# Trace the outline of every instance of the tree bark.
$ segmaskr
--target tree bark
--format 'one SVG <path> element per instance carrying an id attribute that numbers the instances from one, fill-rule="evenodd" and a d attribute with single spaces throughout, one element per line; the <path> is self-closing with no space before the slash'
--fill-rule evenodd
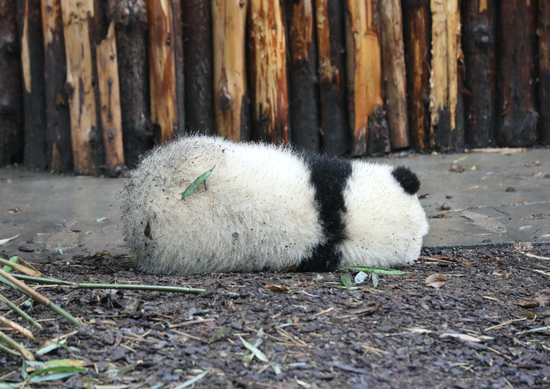
<path id="1" fill-rule="evenodd" d="M 71 134 L 70 112 L 67 93 L 65 87 L 67 76 L 67 65 L 60 0 L 41 0 L 42 12 L 42 20 L 44 51 L 44 67 L 45 89 L 46 117 L 47 122 L 46 131 L 48 164 L 51 171 L 64 173 L 74 171 Z"/>
<path id="2" fill-rule="evenodd" d="M 380 2 L 380 18 L 382 50 L 382 55 L 385 105 L 387 112 L 387 118 L 389 130 L 391 149 L 397 149 L 405 148 L 409 146 L 409 140 L 407 114 L 406 85 L 406 70 L 403 37 L 402 12 L 399 0 L 384 0 Z"/>
<path id="3" fill-rule="evenodd" d="M 185 113 L 186 127 L 188 131 L 211 135 L 215 134 L 215 119 L 212 113 L 214 111 L 213 82 L 212 31 L 211 0 L 184 0 L 182 4 L 182 14 L 184 29 L 184 47 L 185 59 L 184 63 L 185 81 Z"/>
<path id="4" fill-rule="evenodd" d="M 61 4 L 64 32 L 67 63 L 67 80 L 66 87 L 68 92 L 71 123 L 71 136 L 75 174 L 96 174 L 99 166 L 97 158 L 94 154 L 98 153 L 101 136 L 98 131 L 96 104 L 93 83 L 93 71 L 89 20 L 93 18 L 94 13 L 93 0 L 84 0 L 78 3 L 70 0 L 61 0 Z"/>
<path id="5" fill-rule="evenodd" d="M 457 0 L 431 0 L 432 22 L 432 63 L 430 101 L 431 113 L 430 142 L 431 147 L 444 150 L 451 149 L 460 148 L 461 130 L 457 125 L 457 107 L 459 95 L 459 86 L 458 63 L 461 54 L 460 43 L 460 15 Z"/>
<path id="6" fill-rule="evenodd" d="M 214 102 L 216 121 L 216 132 L 220 135 L 233 141 L 246 140 L 250 139 L 250 121 L 249 100 L 247 92 L 245 42 L 246 36 L 246 20 L 248 0 L 212 0 L 213 40 L 214 75 Z"/>
<path id="7" fill-rule="evenodd" d="M 277 143 L 288 143 L 289 139 L 288 110 L 288 97 L 286 63 L 286 43 L 284 27 L 282 21 L 282 14 L 279 0 L 250 0 L 250 43 L 251 48 L 250 55 L 251 83 L 255 139 Z"/>
<path id="8" fill-rule="evenodd" d="M 538 89 L 540 122 L 540 140 L 543 145 L 550 145 L 550 4 L 548 1 L 538 0 L 538 27 L 537 31 L 538 39 L 539 80 L 538 85 Z"/>
<path id="9" fill-rule="evenodd" d="M 108 19 L 115 22 L 115 31 L 117 47 L 119 73 L 123 76 L 119 78 L 122 122 L 122 132 L 125 164 L 130 168 L 136 168 L 141 158 L 154 144 L 153 135 L 153 128 L 151 122 L 148 61 L 147 42 L 147 11 L 145 0 L 109 0 L 108 9 Z"/>
<path id="10" fill-rule="evenodd" d="M 40 0 L 17 0 L 17 19 L 19 35 L 21 46 L 21 59 L 23 80 L 24 130 L 24 163 L 27 168 L 45 170 L 48 163 L 46 140 L 46 112 L 44 70 L 44 56 L 43 35 L 41 25 L 41 7 Z"/>
<path id="11" fill-rule="evenodd" d="M 311 0 L 297 0 L 286 5 L 286 11 L 289 34 L 289 107 L 290 123 L 292 130 L 291 137 L 292 143 L 311 151 L 319 151 L 321 140 L 319 129 L 319 118 L 318 107 L 319 103 L 317 85 L 317 55 L 314 31 L 314 12 Z"/>
<path id="12" fill-rule="evenodd" d="M 535 1 L 503 0 L 499 2 L 500 7 L 499 22 L 500 31 L 506 32 L 500 35 L 499 44 L 499 91 L 500 99 L 497 113 L 499 120 L 497 131 L 498 145 L 508 147 L 521 147 L 534 145 L 537 139 L 537 113 L 535 107 L 536 89 L 535 63 L 536 43 L 536 17 L 537 5 Z"/>
<path id="13" fill-rule="evenodd" d="M 347 74 L 348 80 L 348 100 L 350 119 L 350 125 L 353 132 L 352 147 L 351 154 L 357 156 L 366 154 L 368 150 L 375 155 L 389 150 L 389 142 L 382 97 L 382 88 L 381 65 L 379 37 L 379 18 L 377 6 L 377 0 L 347 0 L 346 21 Z M 371 139 L 376 143 L 367 149 L 367 145 Z M 369 118 L 372 124 L 369 128 Z"/>
<path id="14" fill-rule="evenodd" d="M 105 160 L 108 170 L 108 175 L 112 177 L 120 176 L 124 169 L 124 158 L 119 86 L 119 77 L 117 59 L 117 54 L 114 27 L 114 22 L 111 22 L 106 39 L 101 42 L 97 48 L 97 58 L 98 78 L 103 136 L 105 147 Z"/>
<path id="15" fill-rule="evenodd" d="M 149 51 L 150 88 L 151 94 L 151 111 L 152 121 L 156 126 L 154 136 L 156 144 L 161 144 L 173 138 L 179 131 L 180 122 L 178 115 L 177 85 L 176 74 L 176 46 L 175 41 L 177 34 L 174 28 L 174 15 L 172 11 L 172 0 L 147 0 L 148 24 L 149 39 L 148 43 Z"/>
<path id="16" fill-rule="evenodd" d="M 174 130 L 175 135 L 182 136 L 185 134 L 185 89 L 184 74 L 183 29 L 181 10 L 181 0 L 171 0 L 173 20 L 173 35 L 172 44 L 174 47 L 174 62 L 176 82 L 176 111 L 178 123 Z"/>
<path id="17" fill-rule="evenodd" d="M 342 4 L 339 0 L 316 0 L 316 10 L 318 57 L 321 127 L 323 138 L 323 149 L 328 153 L 334 155 L 341 155 L 348 152 L 350 139 L 346 109 L 345 76 L 345 22 Z"/>
<path id="18" fill-rule="evenodd" d="M 21 63 L 20 48 L 17 35 L 16 12 L 16 3 L 12 0 L 0 0 L 0 115 L 0 165 L 23 162 L 24 139 L 23 116 L 23 103 L 21 85 Z"/>
<path id="19" fill-rule="evenodd" d="M 496 111 L 496 67 L 495 50 L 496 4 L 495 0 L 463 0 L 463 47 L 466 71 L 465 80 L 465 105 L 467 126 L 468 130 L 466 135 L 469 146 L 475 148 L 481 148 L 495 145 Z"/>
<path id="20" fill-rule="evenodd" d="M 404 39 L 407 75 L 407 89 L 410 131 L 412 146 L 417 150 L 426 150 L 429 146 L 430 118 L 429 103 L 430 83 L 431 43 L 431 23 L 430 0 L 402 1 L 404 33 Z"/>

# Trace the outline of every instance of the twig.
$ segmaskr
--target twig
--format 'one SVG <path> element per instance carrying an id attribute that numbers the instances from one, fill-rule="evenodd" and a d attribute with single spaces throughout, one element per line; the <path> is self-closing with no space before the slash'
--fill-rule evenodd
<path id="1" fill-rule="evenodd" d="M 205 291 L 205 289 L 188 288 L 181 287 L 167 286 L 145 285 L 125 284 L 107 284 L 72 282 L 53 279 L 32 277 L 21 275 L 13 275 L 16 279 L 51 285 L 61 285 L 78 289 L 114 289 L 137 290 L 146 290 L 170 292 L 191 293 L 201 293 Z"/>
<path id="2" fill-rule="evenodd" d="M 423 256 L 419 256 L 419 260 L 420 259 L 430 262 L 435 262 L 447 264 L 454 264 L 455 262 L 445 260 L 434 258 Z"/>
<path id="3" fill-rule="evenodd" d="M 523 318 L 519 319 L 516 319 L 510 320 L 494 326 L 486 328 L 485 331 L 487 331 L 501 327 L 512 323 L 515 322 L 527 320 L 527 318 Z"/>

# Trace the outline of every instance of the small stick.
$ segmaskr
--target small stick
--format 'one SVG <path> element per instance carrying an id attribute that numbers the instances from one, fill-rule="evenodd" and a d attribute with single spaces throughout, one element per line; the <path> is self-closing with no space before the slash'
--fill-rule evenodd
<path id="1" fill-rule="evenodd" d="M 514 322 L 527 320 L 527 318 L 521 318 L 523 319 L 518 319 L 510 320 L 506 322 L 490 327 L 485 329 L 485 331 L 491 330 L 494 329 L 510 324 Z"/>

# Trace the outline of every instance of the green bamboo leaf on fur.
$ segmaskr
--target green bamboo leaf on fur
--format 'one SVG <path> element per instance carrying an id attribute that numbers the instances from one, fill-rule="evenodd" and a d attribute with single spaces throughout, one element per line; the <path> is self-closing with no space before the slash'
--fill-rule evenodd
<path id="1" fill-rule="evenodd" d="M 201 184 L 205 182 L 212 172 L 214 170 L 215 166 L 211 168 L 211 169 L 204 173 L 195 180 L 183 193 L 181 199 L 182 200 L 184 199 L 194 192 Z"/>

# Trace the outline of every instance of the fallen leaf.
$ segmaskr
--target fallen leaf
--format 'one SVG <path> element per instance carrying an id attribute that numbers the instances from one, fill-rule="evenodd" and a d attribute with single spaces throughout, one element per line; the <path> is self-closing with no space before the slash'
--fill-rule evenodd
<path id="1" fill-rule="evenodd" d="M 533 299 L 524 299 L 514 304 L 525 308 L 532 308 L 540 306 L 539 302 Z"/>
<path id="2" fill-rule="evenodd" d="M 516 244 L 515 243 L 514 248 L 515 250 L 522 251 L 522 250 L 529 251 L 533 249 L 533 244 L 530 242 L 520 242 Z"/>
<path id="3" fill-rule="evenodd" d="M 523 299 L 513 305 L 521 306 L 525 308 L 544 307 L 550 303 L 550 289 L 545 289 L 535 294 L 534 298 L 530 299 Z"/>
<path id="4" fill-rule="evenodd" d="M 273 292 L 283 293 L 289 291 L 289 289 L 287 286 L 281 285 L 275 285 L 272 284 L 264 286 L 266 287 L 264 288 L 267 289 Z"/>
<path id="5" fill-rule="evenodd" d="M 429 218 L 434 219 L 444 219 L 451 218 L 453 217 L 443 214 L 435 214 L 437 215 L 429 216 Z"/>
<path id="6" fill-rule="evenodd" d="M 297 267 L 295 266 L 297 265 L 292 265 L 290 266 L 283 271 L 284 273 L 295 272 L 296 272 Z"/>
<path id="7" fill-rule="evenodd" d="M 459 262 L 467 266 L 471 266 L 471 262 L 467 259 L 459 257 L 455 257 L 454 259 Z"/>
<path id="8" fill-rule="evenodd" d="M 513 187 L 507 187 L 505 191 L 508 192 L 514 192 L 517 190 Z"/>
<path id="9" fill-rule="evenodd" d="M 457 333 L 444 333 L 440 335 L 440 338 L 451 337 L 457 338 L 463 341 L 468 342 L 481 342 L 481 339 L 469 335 Z"/>
<path id="10" fill-rule="evenodd" d="M 449 170 L 451 172 L 461 173 L 465 171 L 464 170 L 463 168 L 460 164 L 456 163 L 452 163 Z"/>
<path id="11" fill-rule="evenodd" d="M 15 207 L 17 208 L 9 209 L 9 213 L 16 213 L 20 211 L 21 210 L 20 207 Z"/>
<path id="12" fill-rule="evenodd" d="M 540 166 L 540 162 L 538 159 L 537 161 L 525 163 L 525 167 L 533 167 Z"/>
<path id="13" fill-rule="evenodd" d="M 452 207 L 447 204 L 448 203 L 443 203 L 443 204 L 435 208 L 439 211 L 444 211 L 452 209 L 450 208 Z"/>
<path id="14" fill-rule="evenodd" d="M 370 314 L 376 311 L 380 306 L 380 304 L 374 304 L 374 305 L 366 307 L 367 308 L 361 308 L 348 311 L 349 314 L 354 315 L 365 315 Z"/>
<path id="15" fill-rule="evenodd" d="M 544 289 L 536 294 L 535 296 L 535 300 L 537 300 L 540 304 L 541 307 L 543 307 L 550 303 L 550 289 Z"/>
<path id="16" fill-rule="evenodd" d="M 441 287 L 446 284 L 446 279 L 444 275 L 439 273 L 431 275 L 425 280 L 426 285 L 429 286 L 439 289 Z"/>
<path id="17" fill-rule="evenodd" d="M 245 340 L 239 335 L 239 337 L 244 346 L 253 353 L 253 355 L 257 357 L 260 360 L 264 362 L 269 362 L 268 358 L 256 347 L 249 343 Z"/>
<path id="18" fill-rule="evenodd" d="M 7 243 L 14 239 L 16 239 L 19 235 L 19 234 L 10 238 L 0 240 L 0 245 L 6 244 Z"/>
<path id="19" fill-rule="evenodd" d="M 419 194 L 418 199 L 421 200 L 429 198 L 429 194 L 422 194 L 424 195 L 420 195 Z"/>
<path id="20" fill-rule="evenodd" d="M 209 341 L 209 343 L 212 343 L 217 341 L 220 340 L 225 337 L 232 331 L 232 327 L 230 326 L 225 326 L 214 335 Z"/>

